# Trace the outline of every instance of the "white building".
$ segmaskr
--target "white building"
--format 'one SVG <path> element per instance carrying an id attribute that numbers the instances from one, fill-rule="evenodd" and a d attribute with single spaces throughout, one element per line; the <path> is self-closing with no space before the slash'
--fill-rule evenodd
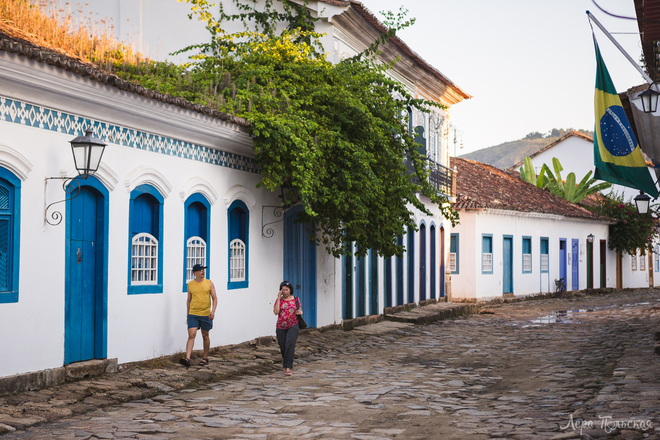
<path id="1" fill-rule="evenodd" d="M 594 171 L 593 144 L 593 138 L 584 134 L 572 131 L 538 151 L 530 156 L 535 169 L 538 175 L 544 163 L 554 172 L 551 160 L 556 157 L 564 169 L 561 174 L 563 180 L 571 172 L 575 173 L 577 183 L 590 171 Z M 659 285 L 660 281 L 659 275 L 652 275 L 660 270 L 660 266 L 657 262 L 657 250 L 653 256 L 644 255 L 644 262 L 637 262 L 643 258 L 638 250 L 637 258 L 623 253 L 620 257 L 617 281 L 612 287 L 641 287 Z M 614 184 L 611 188 L 601 192 L 606 194 L 612 191 L 619 195 L 623 195 L 625 201 L 630 202 L 639 194 L 639 190 Z M 656 174 L 653 165 L 648 161 L 648 170 L 652 177 Z M 518 173 L 524 162 L 520 162 L 510 168 Z M 654 265 L 653 271 L 649 270 Z M 616 259 L 616 253 L 612 258 Z"/>
<path id="2" fill-rule="evenodd" d="M 449 226 L 434 206 L 431 216 L 414 215 L 420 230 L 402 238 L 409 250 L 403 259 L 374 257 L 335 259 L 308 242 L 303 226 L 294 222 L 298 207 L 282 213 L 277 195 L 255 187 L 261 178 L 253 161 L 252 144 L 245 121 L 131 84 L 76 60 L 0 32 L 0 201 L 0 276 L 0 329 L 13 335 L 1 345 L 6 354 L 0 366 L 0 377 L 55 368 L 82 360 L 112 358 L 124 363 L 180 352 L 186 343 L 185 286 L 191 265 L 198 261 L 209 266 L 208 274 L 218 289 L 219 308 L 211 338 L 214 347 L 274 334 L 275 324 L 272 307 L 280 280 L 289 278 L 301 299 L 307 323 L 313 328 L 339 323 L 344 319 L 381 313 L 384 307 L 444 296 L 444 258 Z M 391 73 L 405 83 L 412 93 L 450 105 L 470 97 L 397 38 L 384 47 L 382 57 L 403 59 Z M 340 56 L 366 48 L 384 28 L 359 2 L 327 1 L 322 10 L 332 12 L 331 44 Z M 428 115 L 411 109 L 411 124 L 427 149 L 438 191 L 450 194 L 452 179 L 442 132 L 447 123 L 447 110 Z M 97 174 L 81 182 L 80 195 L 68 200 L 61 184 L 77 174 L 68 142 L 89 128 L 107 145 Z M 140 1 L 141 6 L 161 9 L 162 2 Z"/>
<path id="3" fill-rule="evenodd" d="M 657 258 L 625 256 L 621 261 L 607 246 L 610 220 L 598 217 L 589 211 L 521 180 L 517 173 L 498 169 L 489 165 L 460 158 L 452 158 L 452 163 L 458 170 L 455 208 L 460 212 L 461 223 L 451 231 L 449 269 L 451 273 L 452 299 L 483 300 L 509 295 L 522 296 L 555 291 L 555 280 L 566 278 L 568 291 L 594 288 L 643 287 L 658 285 L 660 265 Z"/>

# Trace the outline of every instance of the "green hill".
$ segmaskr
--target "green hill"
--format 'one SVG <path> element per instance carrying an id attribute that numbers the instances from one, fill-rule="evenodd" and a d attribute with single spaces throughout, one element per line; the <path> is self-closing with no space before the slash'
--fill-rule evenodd
<path id="1" fill-rule="evenodd" d="M 489 164 L 501 169 L 506 169 L 521 161 L 527 156 L 529 156 L 555 141 L 573 129 L 554 129 L 545 136 L 537 132 L 530 133 L 524 138 L 519 140 L 507 142 L 492 147 L 486 148 L 460 156 L 460 157 Z M 593 131 L 581 130 L 574 130 L 588 135 L 593 137 Z"/>

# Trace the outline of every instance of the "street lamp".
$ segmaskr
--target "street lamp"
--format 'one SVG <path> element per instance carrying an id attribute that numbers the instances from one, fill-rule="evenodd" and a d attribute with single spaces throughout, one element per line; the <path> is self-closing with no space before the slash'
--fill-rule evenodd
<path id="1" fill-rule="evenodd" d="M 55 204 L 72 200 L 78 196 L 80 191 L 80 187 L 79 178 L 81 177 L 86 180 L 89 176 L 93 176 L 98 169 L 106 144 L 99 139 L 95 137 L 91 128 L 87 128 L 84 136 L 79 136 L 70 141 L 74 162 L 78 175 L 74 177 L 45 177 L 45 189 L 48 180 L 63 180 L 63 189 L 66 194 L 71 196 L 62 200 L 51 203 L 46 206 L 46 200 L 44 199 L 44 221 L 49 224 L 54 226 L 60 224 L 62 220 L 62 215 L 59 211 L 55 211 L 51 214 L 52 222 L 48 218 L 48 210 Z M 44 189 L 44 197 L 47 195 Z"/>
<path id="2" fill-rule="evenodd" d="M 651 87 L 655 84 L 655 82 L 649 85 L 648 89 L 641 93 L 639 96 L 641 98 L 643 110 L 644 113 L 655 113 L 658 103 L 658 98 L 660 95 L 660 93 Z"/>
<path id="3" fill-rule="evenodd" d="M 87 128 L 84 136 L 79 136 L 70 141 L 76 169 L 78 173 L 83 175 L 84 179 L 87 179 L 89 175 L 93 175 L 98 169 L 106 144 L 94 136 L 92 128 Z"/>
<path id="4" fill-rule="evenodd" d="M 587 241 L 588 243 L 592 243 L 594 242 L 594 238 L 595 238 L 593 234 L 589 234 L 587 237 Z"/>
<path id="5" fill-rule="evenodd" d="M 651 197 L 646 194 L 640 190 L 640 194 L 635 197 L 634 200 L 639 214 L 646 214 L 648 213 Z"/>

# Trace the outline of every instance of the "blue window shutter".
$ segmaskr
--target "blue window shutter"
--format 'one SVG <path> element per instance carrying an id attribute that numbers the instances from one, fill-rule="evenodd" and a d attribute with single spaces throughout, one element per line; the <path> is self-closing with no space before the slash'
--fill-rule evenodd
<path id="1" fill-rule="evenodd" d="M 133 206 L 133 216 L 132 229 L 131 233 L 134 235 L 140 233 L 149 233 L 155 237 L 159 237 L 158 230 L 156 213 L 157 213 L 156 203 L 150 195 L 146 194 L 142 194 L 135 199 Z"/>
<path id="2" fill-rule="evenodd" d="M 2 216 L 0 219 L 0 292 L 11 291 L 11 280 L 10 273 L 11 275 L 10 235 L 11 229 L 10 220 L 8 217 Z"/>
<path id="3" fill-rule="evenodd" d="M 482 238 L 482 253 L 492 253 L 492 237 L 486 236 Z"/>
<path id="4" fill-rule="evenodd" d="M 245 280 L 243 281 L 229 281 L 227 285 L 228 289 L 248 288 L 249 284 L 249 239 L 248 235 L 249 221 L 249 211 L 244 202 L 240 200 L 235 200 L 230 206 L 228 212 L 228 229 L 229 237 L 228 246 L 234 239 L 240 239 L 243 243 L 245 247 Z M 228 264 L 231 265 L 231 252 L 228 248 L 229 254 Z M 231 267 L 228 267 L 229 275 L 229 279 L 231 280 Z"/>
<path id="5" fill-rule="evenodd" d="M 527 254 L 531 253 L 531 239 L 527 238 L 524 238 L 523 241 L 523 254 Z"/>

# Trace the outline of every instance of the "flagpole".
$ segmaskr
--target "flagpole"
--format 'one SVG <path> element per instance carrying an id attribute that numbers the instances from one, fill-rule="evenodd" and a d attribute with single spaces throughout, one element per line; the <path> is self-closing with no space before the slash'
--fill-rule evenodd
<path id="1" fill-rule="evenodd" d="M 586 14 L 588 15 L 589 19 L 593 21 L 621 52 L 640 73 L 649 84 L 653 84 L 653 80 L 649 76 L 633 59 L 614 38 L 603 26 L 587 9 Z"/>

